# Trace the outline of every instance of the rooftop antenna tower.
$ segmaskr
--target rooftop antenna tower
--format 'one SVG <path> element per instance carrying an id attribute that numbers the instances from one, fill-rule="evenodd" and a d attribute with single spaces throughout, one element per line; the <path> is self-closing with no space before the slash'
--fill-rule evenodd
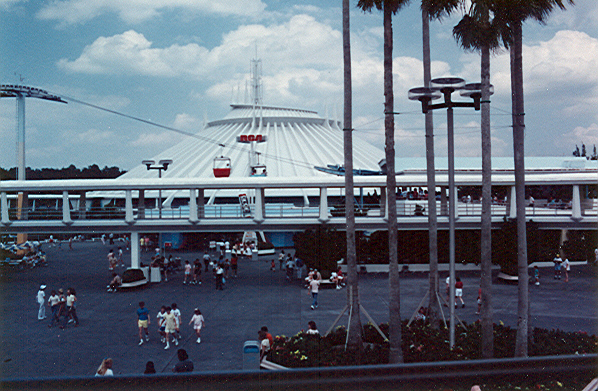
<path id="1" fill-rule="evenodd" d="M 263 103 L 263 95 L 262 72 L 262 63 L 261 59 L 257 59 L 257 54 L 255 59 L 251 60 L 251 68 L 250 72 L 251 76 L 251 98 L 253 106 L 261 106 Z"/>
<path id="2" fill-rule="evenodd" d="M 0 84 L 0 98 L 16 98 L 17 106 L 17 124 L 16 128 L 17 144 L 16 142 L 17 150 L 17 180 L 26 180 L 25 147 L 25 98 L 35 98 L 64 103 L 68 103 L 59 97 L 48 93 L 48 92 L 40 89 L 22 85 Z M 21 81 L 24 79 L 19 75 Z"/>

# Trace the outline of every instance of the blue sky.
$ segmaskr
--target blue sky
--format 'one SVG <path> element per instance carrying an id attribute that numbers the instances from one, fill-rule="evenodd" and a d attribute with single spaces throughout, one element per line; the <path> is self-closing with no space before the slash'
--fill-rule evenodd
<path id="1" fill-rule="evenodd" d="M 257 54 L 263 63 L 264 103 L 309 109 L 342 118 L 342 66 L 341 1 L 219 0 L 65 0 L 46 1 L 0 0 L 0 82 L 28 84 L 68 98 L 80 100 L 189 132 L 200 131 L 206 118 L 213 121 L 226 115 L 238 89 L 242 97 L 251 59 Z M 598 145 L 598 3 L 594 0 L 575 0 L 576 6 L 554 13 L 544 26 L 529 21 L 524 27 L 524 65 L 527 156 L 568 156 L 577 144 Z M 181 135 L 71 102 L 67 105 L 28 99 L 26 119 L 27 166 L 50 167 L 105 165 L 129 169 L 184 139 Z M 351 20 L 355 135 L 383 149 L 382 18 L 378 11 L 371 14 L 354 9 Z M 395 110 L 406 114 L 396 116 L 396 148 L 398 157 L 425 156 L 423 122 L 419 104 L 406 99 L 408 88 L 422 85 L 421 42 L 421 19 L 417 0 L 394 17 L 394 38 Z M 479 82 L 479 54 L 461 51 L 450 34 L 459 17 L 455 17 L 431 24 L 433 77 L 453 75 Z M 492 57 L 491 79 L 496 91 L 492 99 L 493 156 L 512 156 L 508 53 L 504 51 Z M 461 108 L 455 119 L 457 156 L 480 156 L 479 113 Z M 15 166 L 15 99 L 0 99 L 0 167 Z M 446 155 L 445 114 L 435 114 L 437 156 Z"/>

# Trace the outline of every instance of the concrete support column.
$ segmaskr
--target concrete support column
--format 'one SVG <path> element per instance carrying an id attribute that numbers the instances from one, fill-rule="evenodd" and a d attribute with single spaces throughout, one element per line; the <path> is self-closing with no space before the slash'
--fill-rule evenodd
<path id="1" fill-rule="evenodd" d="M 320 189 L 320 195 L 319 216 L 319 221 L 323 223 L 327 222 L 329 220 L 328 211 L 327 192 L 327 188 L 323 187 L 321 188 Z"/>
<path id="2" fill-rule="evenodd" d="M 448 209 L 447 192 L 447 188 L 445 187 L 441 187 L 441 202 L 440 215 L 444 215 L 444 216 L 448 215 Z"/>
<path id="3" fill-rule="evenodd" d="M 139 190 L 138 201 L 138 219 L 145 219 L 145 205 L 144 190 Z"/>
<path id="4" fill-rule="evenodd" d="M 70 214 L 69 194 L 68 191 L 63 191 L 62 194 L 62 216 L 63 214 L 62 222 L 67 225 L 72 224 L 72 220 Z"/>
<path id="5" fill-rule="evenodd" d="M 255 209 L 254 216 L 253 220 L 257 223 L 260 223 L 264 221 L 264 189 L 262 188 L 256 188 L 255 191 Z"/>
<path id="6" fill-rule="evenodd" d="M 573 185 L 572 200 L 572 218 L 575 219 L 581 219 L 581 205 L 580 194 L 579 185 Z"/>
<path id="7" fill-rule="evenodd" d="M 198 222 L 199 221 L 198 216 L 196 189 L 190 189 L 189 206 L 189 221 L 194 224 Z"/>
<path id="8" fill-rule="evenodd" d="M 204 193 L 204 189 L 198 189 L 198 219 L 205 218 L 205 208 Z"/>
<path id="9" fill-rule="evenodd" d="M 86 195 L 86 191 L 81 191 L 80 193 L 78 213 L 79 213 L 79 219 L 82 220 L 86 219 L 86 202 L 87 204 Z"/>
<path id="10" fill-rule="evenodd" d="M 511 186 L 510 192 L 507 199 L 507 206 L 508 214 L 509 218 L 515 219 L 517 217 L 516 198 L 516 190 L 515 186 Z"/>
<path id="11" fill-rule="evenodd" d="M 134 223 L 133 211 L 132 200 L 132 191 L 130 190 L 126 190 L 125 193 L 125 223 L 130 224 Z"/>
<path id="12" fill-rule="evenodd" d="M 387 205 L 387 201 L 386 187 L 381 187 L 380 190 L 380 216 L 386 218 L 384 219 L 388 220 L 387 211 L 388 210 Z"/>
<path id="13" fill-rule="evenodd" d="M 454 189 L 454 194 L 451 194 L 450 197 L 450 202 L 454 202 L 454 211 L 455 211 L 454 215 L 457 219 L 459 215 L 459 203 L 458 190 L 456 185 Z"/>
<path id="14" fill-rule="evenodd" d="M 137 232 L 131 232 L 131 268 L 136 269 L 140 268 L 140 248 L 139 233 Z"/>
<path id="15" fill-rule="evenodd" d="M 6 192 L 2 192 L 0 195 L 1 220 L 2 225 L 6 225 L 10 224 L 9 211 L 8 201 L 7 194 Z"/>

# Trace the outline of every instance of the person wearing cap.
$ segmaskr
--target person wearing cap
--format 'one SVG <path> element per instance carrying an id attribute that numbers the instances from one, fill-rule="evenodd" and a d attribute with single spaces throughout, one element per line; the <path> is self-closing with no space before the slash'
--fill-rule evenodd
<path id="1" fill-rule="evenodd" d="M 38 318 L 38 320 L 41 320 L 46 319 L 45 298 L 45 293 L 44 291 L 46 287 L 46 285 L 42 284 L 39 289 L 37 293 L 36 299 L 39 305 Z"/>

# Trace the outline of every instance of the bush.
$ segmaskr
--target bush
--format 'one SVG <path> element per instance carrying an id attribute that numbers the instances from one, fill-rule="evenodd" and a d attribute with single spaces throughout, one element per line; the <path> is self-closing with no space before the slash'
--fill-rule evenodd
<path id="1" fill-rule="evenodd" d="M 269 359 L 281 365 L 294 368 L 301 367 L 383 364 L 388 363 L 389 342 L 381 336 L 372 324 L 368 323 L 363 328 L 364 351 L 360 352 L 345 351 L 344 347 L 347 333 L 345 327 L 340 326 L 325 336 L 307 334 L 302 331 L 290 338 L 282 336 L 276 337 Z M 405 320 L 402 326 L 402 346 L 404 363 L 410 363 L 481 359 L 481 326 L 478 321 L 463 328 L 460 324 L 455 327 L 455 348 L 451 350 L 449 346 L 449 330 L 443 327 L 436 329 L 426 322 L 418 319 L 408 327 Z M 550 330 L 535 328 L 529 346 L 529 356 L 598 353 L 598 337 L 580 332 L 566 332 L 558 330 Z M 494 358 L 514 357 L 516 330 L 501 323 L 494 325 Z M 382 324 L 378 327 L 388 337 L 388 324 Z"/>
<path id="2" fill-rule="evenodd" d="M 142 270 L 138 269 L 128 269 L 123 273 L 122 282 L 125 283 L 130 283 L 143 280 L 145 279 L 145 275 L 143 274 Z"/>

